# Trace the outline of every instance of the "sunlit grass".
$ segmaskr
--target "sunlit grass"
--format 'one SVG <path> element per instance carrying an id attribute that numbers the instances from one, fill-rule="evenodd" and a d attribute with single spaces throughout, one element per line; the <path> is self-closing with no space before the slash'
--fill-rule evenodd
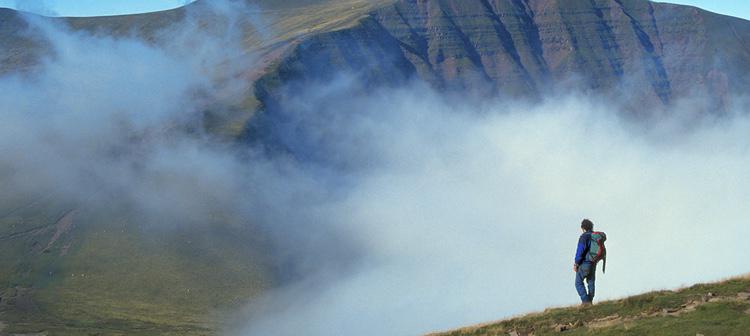
<path id="1" fill-rule="evenodd" d="M 535 335 L 561 334 L 555 327 L 566 326 L 565 335 L 694 335 L 698 334 L 713 335 L 745 335 L 750 328 L 750 300 L 738 298 L 738 293 L 750 292 L 750 279 L 743 277 L 712 284 L 699 284 L 677 291 L 660 291 L 599 303 L 589 308 L 570 307 L 549 309 L 542 312 L 498 322 L 441 333 L 435 335 L 455 336 L 462 335 L 505 335 L 514 331 L 524 334 L 533 331 Z M 592 322 L 608 320 L 612 321 L 608 324 L 593 327 Z M 695 309 L 684 309 L 691 304 L 695 305 Z"/>

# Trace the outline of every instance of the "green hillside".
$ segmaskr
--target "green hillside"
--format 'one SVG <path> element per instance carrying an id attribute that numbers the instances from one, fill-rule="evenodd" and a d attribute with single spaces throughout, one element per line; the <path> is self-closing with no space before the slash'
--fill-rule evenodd
<path id="1" fill-rule="evenodd" d="M 10 197 L 3 195 L 0 224 L 0 321 L 8 333 L 33 333 L 45 331 L 53 335 L 105 334 L 110 335 L 151 335 L 156 334 L 197 335 L 212 334 L 225 309 L 235 309 L 265 290 L 273 283 L 273 274 L 264 253 L 264 244 L 259 236 L 252 234 L 250 226 L 236 225 L 231 221 L 218 221 L 195 227 L 185 225 L 178 228 L 158 228 L 118 206 L 83 208 L 42 197 L 26 204 L 27 197 Z"/>
<path id="2" fill-rule="evenodd" d="M 617 300 L 602 302 L 586 308 L 574 307 L 548 309 L 543 312 L 497 322 L 440 333 L 431 334 L 431 336 L 536 335 L 676 335 L 747 335 L 750 330 L 750 275 L 717 283 L 699 284 L 675 291 L 658 291 Z"/>

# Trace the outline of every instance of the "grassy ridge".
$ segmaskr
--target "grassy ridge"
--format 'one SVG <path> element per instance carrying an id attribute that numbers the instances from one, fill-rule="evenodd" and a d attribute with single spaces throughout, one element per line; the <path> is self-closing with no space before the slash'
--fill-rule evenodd
<path id="1" fill-rule="evenodd" d="M 711 284 L 700 284 L 677 291 L 658 291 L 617 300 L 603 302 L 587 308 L 572 307 L 548 309 L 543 312 L 478 326 L 464 328 L 442 333 L 431 334 L 432 336 L 527 335 L 553 335 L 557 334 L 576 335 L 747 335 L 750 328 L 750 277 L 748 276 Z"/>
<path id="2" fill-rule="evenodd" d="M 115 209 L 78 209 L 70 211 L 70 205 L 44 200 L 18 206 L 8 199 L 3 202 L 16 208 L 0 210 L 0 322 L 6 325 L 3 333 L 31 333 L 45 331 L 53 335 L 101 334 L 106 335 L 152 335 L 156 334 L 193 335 L 215 334 L 224 311 L 236 309 L 271 286 L 274 280 L 260 236 L 253 235 L 249 228 L 228 222 L 206 223 L 201 225 L 170 228 L 149 227 L 125 211 Z"/>

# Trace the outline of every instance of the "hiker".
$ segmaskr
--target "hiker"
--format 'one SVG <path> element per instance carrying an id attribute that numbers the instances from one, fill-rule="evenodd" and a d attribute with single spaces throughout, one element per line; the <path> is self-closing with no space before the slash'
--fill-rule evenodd
<path id="1" fill-rule="evenodd" d="M 576 273 L 575 286 L 582 302 L 582 306 L 587 306 L 592 304 L 595 293 L 595 280 L 596 266 L 599 260 L 605 260 L 605 268 L 606 266 L 606 250 L 603 246 L 607 236 L 602 232 L 593 232 L 593 222 L 588 219 L 584 219 L 581 223 L 581 228 L 583 232 L 579 238 L 575 258 L 573 270 Z M 588 286 L 588 292 L 584 284 L 585 279 Z"/>

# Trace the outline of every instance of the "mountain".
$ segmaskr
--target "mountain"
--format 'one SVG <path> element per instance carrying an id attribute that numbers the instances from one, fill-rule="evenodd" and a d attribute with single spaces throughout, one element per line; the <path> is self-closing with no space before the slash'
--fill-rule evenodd
<path id="1" fill-rule="evenodd" d="M 248 139 L 285 143 L 284 134 L 272 133 L 283 116 L 288 95 L 317 83 L 325 83 L 344 71 L 354 76 L 360 89 L 394 86 L 419 78 L 439 90 L 535 99 L 550 91 L 566 90 L 569 86 L 608 95 L 631 105 L 667 106 L 685 97 L 708 95 L 718 107 L 728 104 L 732 95 L 748 89 L 750 22 L 689 7 L 639 0 L 320 0 L 278 1 L 264 0 L 259 3 L 262 21 L 244 26 L 244 41 L 247 54 L 260 57 L 259 68 L 241 70 L 239 77 L 253 87 L 242 104 L 207 126 L 239 144 Z M 199 335 L 215 333 L 225 311 L 241 305 L 280 284 L 284 272 L 262 232 L 252 226 L 252 219 L 219 218 L 205 226 L 165 230 L 155 233 L 143 229 L 138 214 L 129 213 L 127 206 L 86 208 L 49 194 L 0 195 L 0 329 L 13 333 L 49 332 L 56 335 L 103 334 L 150 334 Z M 40 59 L 50 53 L 48 41 L 28 29 L 27 19 L 48 21 L 74 30 L 115 37 L 132 36 L 157 45 L 170 38 L 169 29 L 195 14 L 204 22 L 217 19 L 207 13 L 204 0 L 182 8 L 147 14 L 89 18 L 47 18 L 0 8 L 0 77 L 34 70 Z M 605 303 L 591 311 L 593 318 L 606 318 Z"/>
<path id="2" fill-rule="evenodd" d="M 32 63 L 45 51 L 40 49 L 44 43 L 34 33 L 27 30 L 26 18 L 44 21 L 70 28 L 75 31 L 86 31 L 100 35 L 117 37 L 132 36 L 154 43 L 164 43 L 159 39 L 168 39 L 170 35 L 159 33 L 171 27 L 178 26 L 190 15 L 209 21 L 218 19 L 210 15 L 211 10 L 205 1 L 197 1 L 186 6 L 171 10 L 142 14 L 96 17 L 52 18 L 44 17 L 29 13 L 22 13 L 8 8 L 0 8 L 0 42 L 3 47 L 0 51 L 0 74 L 23 69 L 25 64 Z M 243 27 L 248 51 L 256 52 L 285 47 L 278 44 L 301 38 L 321 32 L 344 28 L 355 24 L 358 19 L 375 7 L 386 2 L 386 0 L 375 1 L 353 0 L 314 0 L 276 1 L 248 1 L 254 10 L 262 20 L 253 18 Z M 34 42 L 42 45 L 35 48 L 27 48 Z M 262 33 L 257 31 L 258 26 L 263 29 Z"/>
<path id="3" fill-rule="evenodd" d="M 491 94 L 501 93 L 513 96 L 534 96 L 559 88 L 560 83 L 573 84 L 587 90 L 613 94 L 621 100 L 656 105 L 668 104 L 677 99 L 701 94 L 724 103 L 731 94 L 741 92 L 748 86 L 750 22 L 705 11 L 698 8 L 639 0 L 567 0 L 563 1 L 529 0 L 475 0 L 457 1 L 445 0 L 425 1 L 403 0 L 379 8 L 362 19 L 355 27 L 306 38 L 280 60 L 278 67 L 270 71 L 260 82 L 259 99 L 273 102 L 274 83 L 286 83 L 293 80 L 321 78 L 345 70 L 359 69 L 363 80 L 369 83 L 390 83 L 404 77 L 416 76 L 444 89 L 485 91 Z"/>
<path id="4" fill-rule="evenodd" d="M 746 276 L 717 283 L 700 284 L 674 291 L 658 291 L 615 300 L 602 302 L 586 308 L 573 307 L 548 309 L 542 312 L 476 326 L 467 327 L 451 331 L 430 334 L 429 336 L 454 336 L 515 335 L 519 336 L 536 335 L 739 335 L 745 335 L 750 328 L 750 277 Z"/>
<path id="5" fill-rule="evenodd" d="M 372 84 L 391 82 L 399 78 L 416 76 L 444 89 L 470 89 L 511 95 L 534 96 L 555 88 L 556 83 L 572 80 L 581 88 L 603 92 L 629 92 L 627 98 L 661 105 L 690 95 L 703 94 L 725 101 L 732 93 L 742 92 L 748 84 L 750 25 L 747 21 L 690 7 L 642 0 L 577 0 L 555 1 L 529 0 L 475 0 L 395 1 L 319 0 L 296 2 L 261 1 L 259 5 L 264 16 L 263 35 L 249 27 L 246 40 L 249 52 L 261 50 L 267 58 L 262 87 L 256 92 L 259 100 L 270 100 L 273 84 L 357 69 Z M 201 12 L 204 3 L 200 1 L 183 8 L 155 13 L 95 18 L 59 18 L 72 28 L 120 36 L 133 33 L 147 40 L 155 39 L 154 32 L 184 20 L 186 11 Z M 23 47 L 34 43 L 18 33 L 23 25 L 14 11 L 0 8 L 0 39 L 6 47 L 0 53 L 0 73 L 28 65 L 36 49 Z"/>

